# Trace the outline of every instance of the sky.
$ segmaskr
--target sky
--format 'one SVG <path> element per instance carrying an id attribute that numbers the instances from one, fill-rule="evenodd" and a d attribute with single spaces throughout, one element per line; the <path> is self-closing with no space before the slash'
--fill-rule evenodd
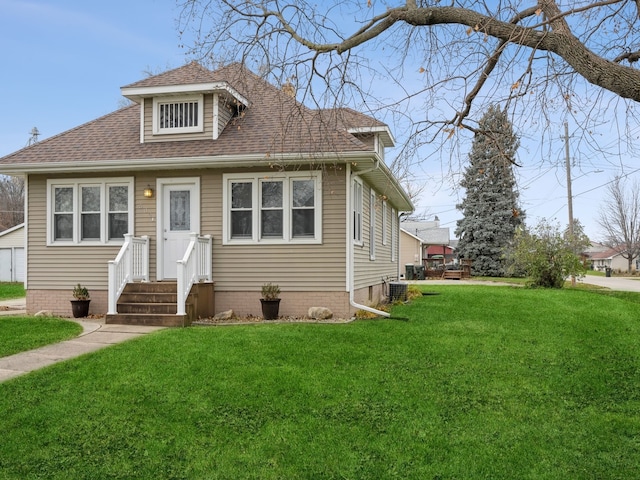
<path id="1" fill-rule="evenodd" d="M 145 78 L 149 71 L 156 73 L 181 66 L 189 60 L 179 38 L 176 19 L 179 13 L 173 0 L 150 0 L 91 2 L 84 0 L 0 0 L 0 38 L 2 45 L 0 79 L 0 103 L 3 113 L 0 117 L 0 158 L 28 145 L 33 127 L 39 131 L 41 140 L 75 127 L 118 109 L 121 105 L 120 87 Z M 534 156 L 533 161 L 526 161 L 517 171 L 521 202 L 531 226 L 543 217 L 565 226 L 568 222 L 564 132 L 559 130 L 552 151 L 557 152 L 557 157 L 539 162 L 526 144 L 519 157 Z M 616 174 L 631 172 L 629 178 L 636 177 L 633 158 L 604 158 L 601 154 L 574 148 L 572 139 L 577 126 L 569 125 L 569 137 L 574 217 L 579 219 L 593 241 L 603 238 L 596 218 L 606 193 L 606 186 Z M 461 213 L 454 206 L 462 200 L 463 192 L 452 190 L 450 178 L 442 179 L 442 165 L 426 163 L 416 171 L 417 181 L 426 183 L 422 194 L 416 201 L 417 211 L 430 220 L 438 216 L 443 227 L 449 227 L 452 236 Z M 619 133 L 604 121 L 600 137 L 614 151 Z M 390 125 L 397 142 L 402 143 L 402 135 Z"/>

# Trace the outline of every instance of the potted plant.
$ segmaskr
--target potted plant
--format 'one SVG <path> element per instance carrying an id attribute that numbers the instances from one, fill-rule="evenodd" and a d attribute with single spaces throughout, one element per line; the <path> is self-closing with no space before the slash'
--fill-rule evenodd
<path id="1" fill-rule="evenodd" d="M 278 318 L 280 298 L 279 299 L 280 289 L 277 284 L 267 283 L 262 286 L 262 296 L 261 301 L 263 317 L 266 320 L 272 320 Z"/>
<path id="2" fill-rule="evenodd" d="M 74 300 L 71 300 L 72 313 L 74 318 L 88 317 L 90 299 L 90 295 L 87 288 L 78 283 L 73 289 L 72 295 L 73 293 Z"/>

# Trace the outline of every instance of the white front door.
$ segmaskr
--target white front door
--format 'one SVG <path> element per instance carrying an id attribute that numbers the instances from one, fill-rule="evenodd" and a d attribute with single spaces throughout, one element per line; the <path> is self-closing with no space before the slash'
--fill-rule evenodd
<path id="1" fill-rule="evenodd" d="M 199 184 L 198 179 L 159 179 L 161 210 L 158 238 L 158 279 L 175 279 L 177 275 L 177 261 L 183 258 L 190 240 L 190 233 L 199 233 L 200 225 Z"/>

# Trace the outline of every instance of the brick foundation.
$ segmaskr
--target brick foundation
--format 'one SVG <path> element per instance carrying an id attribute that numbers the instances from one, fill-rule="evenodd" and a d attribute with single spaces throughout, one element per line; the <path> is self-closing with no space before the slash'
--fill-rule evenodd
<path id="1" fill-rule="evenodd" d="M 280 316 L 304 317 L 310 307 L 329 307 L 334 314 L 334 318 L 351 318 L 358 310 L 349 304 L 349 293 L 344 291 L 322 292 L 281 292 Z M 72 300 L 71 290 L 28 290 L 26 296 L 27 314 L 33 314 L 42 310 L 50 310 L 54 315 L 64 317 L 72 317 L 70 300 Z M 259 291 L 221 291 L 215 290 L 215 309 L 216 313 L 232 309 L 237 316 L 262 316 Z M 360 304 L 374 307 L 384 299 L 384 293 L 382 285 L 376 285 L 371 288 L 358 289 L 354 294 L 355 301 Z M 91 290 L 90 315 L 105 315 L 108 309 L 108 291 Z"/>
<path id="2" fill-rule="evenodd" d="M 281 300 L 280 305 L 279 316 L 285 316 L 304 317 L 310 307 L 327 307 L 331 309 L 335 318 L 351 318 L 356 311 L 350 308 L 348 294 L 344 292 L 282 292 L 280 296 Z M 231 310 L 238 316 L 262 316 L 260 298 L 260 292 L 252 291 L 246 292 L 216 291 L 216 312 Z"/>
<path id="3" fill-rule="evenodd" d="M 73 298 L 71 290 L 35 290 L 29 289 L 26 293 L 26 307 L 27 313 L 31 315 L 43 310 L 51 311 L 54 315 L 62 317 L 72 317 L 71 304 L 70 302 Z M 89 315 L 99 315 L 106 314 L 108 307 L 108 295 L 107 291 L 90 290 L 91 298 Z"/>

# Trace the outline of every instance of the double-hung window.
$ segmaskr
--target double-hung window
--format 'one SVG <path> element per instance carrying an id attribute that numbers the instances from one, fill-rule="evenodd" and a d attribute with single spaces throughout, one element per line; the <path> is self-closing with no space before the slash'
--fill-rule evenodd
<path id="1" fill-rule="evenodd" d="M 399 226 L 398 221 L 398 217 L 395 208 L 391 208 L 391 219 L 390 217 L 391 224 L 391 261 L 394 262 L 397 257 L 397 248 L 398 234 L 399 234 L 398 230 Z"/>
<path id="2" fill-rule="evenodd" d="M 82 179 L 48 180 L 47 185 L 48 211 L 48 244 L 105 244 L 123 240 L 125 234 L 133 230 L 133 191 L 133 178 L 114 178 L 96 180 Z"/>
<path id="3" fill-rule="evenodd" d="M 317 172 L 293 172 L 267 176 L 262 175 L 230 174 L 224 176 L 224 243 L 319 243 L 321 239 L 321 175 Z"/>
<path id="4" fill-rule="evenodd" d="M 382 245 L 387 245 L 388 227 L 388 208 L 387 201 L 383 199 L 382 204 L 382 227 L 381 225 L 382 233 Z"/>
<path id="5" fill-rule="evenodd" d="M 370 191 L 369 214 L 369 248 L 370 260 L 375 260 L 376 256 L 376 247 L 375 243 L 376 233 L 376 199 L 375 192 L 372 188 Z"/>
<path id="6" fill-rule="evenodd" d="M 362 245 L 363 243 L 362 233 L 363 227 L 363 183 L 358 179 L 354 179 L 352 191 L 352 216 L 353 240 L 355 244 Z"/>
<path id="7" fill-rule="evenodd" d="M 203 118 L 204 107 L 203 102 L 203 95 L 190 95 L 182 97 L 156 97 L 153 101 L 153 134 L 160 134 L 191 133 L 198 132 L 203 132 L 204 125 Z"/>

